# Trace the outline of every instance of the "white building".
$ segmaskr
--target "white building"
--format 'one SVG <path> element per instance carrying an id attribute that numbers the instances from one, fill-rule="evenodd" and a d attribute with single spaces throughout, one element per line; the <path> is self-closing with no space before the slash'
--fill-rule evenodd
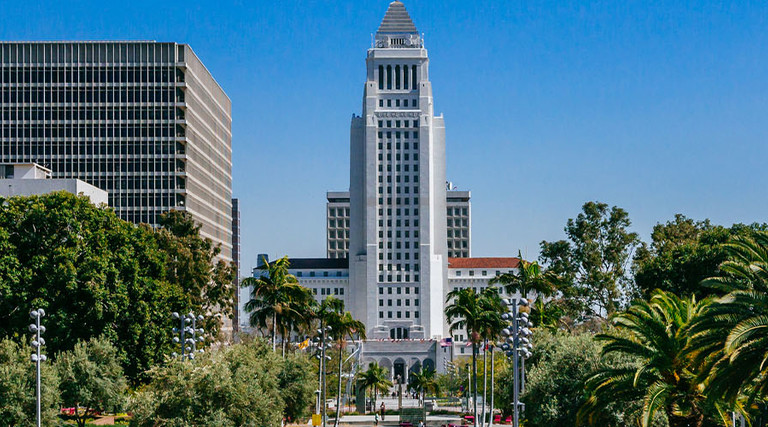
<path id="1" fill-rule="evenodd" d="M 41 195 L 59 191 L 66 191 L 76 195 L 88 196 L 94 205 L 108 204 L 108 193 L 81 180 L 72 178 L 51 179 L 51 170 L 30 162 L 29 164 L 0 164 L 0 197 L 6 198 L 16 196 L 24 196 Z"/>
<path id="2" fill-rule="evenodd" d="M 444 312 L 448 291 L 462 287 L 486 288 L 491 277 L 516 270 L 518 258 L 470 258 L 470 191 L 453 191 L 446 179 L 446 160 L 445 126 L 442 115 L 435 115 L 431 84 L 429 80 L 429 58 L 421 37 L 402 3 L 394 0 L 390 5 L 376 34 L 374 44 L 367 52 L 362 114 L 352 118 L 350 137 L 350 190 L 327 193 L 327 258 L 290 259 L 291 272 L 305 286 L 311 289 L 318 301 L 331 296 L 341 299 L 354 317 L 366 322 L 368 340 L 363 345 L 362 362 L 377 361 L 390 370 L 392 378 L 407 381 L 408 372 L 424 366 L 443 369 L 443 360 L 465 352 L 466 332 L 454 331 L 454 348 L 441 346 L 441 340 L 451 336 Z M 243 290 L 243 304 L 249 299 L 248 290 Z M 262 270 L 254 269 L 254 275 L 262 274 Z M 244 311 L 240 319 L 248 320 Z"/>

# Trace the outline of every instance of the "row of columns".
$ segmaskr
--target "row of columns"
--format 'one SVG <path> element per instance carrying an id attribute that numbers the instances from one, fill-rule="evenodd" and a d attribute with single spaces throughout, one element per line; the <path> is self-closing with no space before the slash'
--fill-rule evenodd
<path id="1" fill-rule="evenodd" d="M 378 82 L 379 90 L 402 90 L 414 89 L 416 87 L 417 77 L 417 65 L 393 65 L 378 65 Z"/>

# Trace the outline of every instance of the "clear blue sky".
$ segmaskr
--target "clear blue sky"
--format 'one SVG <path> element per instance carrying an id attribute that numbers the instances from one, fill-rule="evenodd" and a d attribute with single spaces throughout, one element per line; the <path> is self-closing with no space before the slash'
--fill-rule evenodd
<path id="1" fill-rule="evenodd" d="M 473 195 L 473 252 L 474 256 L 537 255 L 539 241 L 563 238 L 563 226 L 588 199 L 601 201 L 628 209 L 634 228 L 646 240 L 653 225 L 678 213 L 719 223 L 766 221 L 768 202 L 768 4 L 764 1 L 581 1 L 571 0 L 521 1 L 404 1 L 418 29 L 426 34 L 436 111 L 446 116 L 449 179 Z M 389 1 L 189 1 L 176 3 L 148 1 L 0 1 L 0 38 L 4 40 L 75 39 L 146 39 L 189 43 L 233 101 L 234 195 L 242 200 L 244 274 L 255 262 L 257 253 L 264 251 L 273 256 L 324 256 L 324 192 L 348 189 L 349 121 L 353 113 L 360 114 L 366 51 Z"/>

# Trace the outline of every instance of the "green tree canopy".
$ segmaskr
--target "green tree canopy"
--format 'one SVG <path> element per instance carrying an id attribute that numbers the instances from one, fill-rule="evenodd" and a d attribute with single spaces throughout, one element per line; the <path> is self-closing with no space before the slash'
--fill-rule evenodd
<path id="1" fill-rule="evenodd" d="M 743 393 L 754 399 L 764 399 L 768 391 L 768 324 L 768 232 L 760 231 L 749 237 L 737 236 L 724 246 L 729 258 L 720 265 L 721 275 L 705 280 L 706 285 L 730 291 L 726 295 L 715 300 L 706 310 L 692 329 L 694 345 L 709 374 L 709 385 L 713 392 L 723 396 L 728 402 L 737 402 Z"/>
<path id="2" fill-rule="evenodd" d="M 711 224 L 709 220 L 696 221 L 678 213 L 673 220 L 655 226 L 651 235 L 650 245 L 643 244 L 636 252 L 633 262 L 634 281 L 637 289 L 644 297 L 648 297 L 656 289 L 666 290 L 681 295 L 695 295 L 700 298 L 715 294 L 722 295 L 720 290 L 700 285 L 703 280 L 720 274 L 719 267 L 727 259 L 727 251 L 723 245 L 735 236 L 749 236 L 757 230 L 764 229 L 765 225 L 754 224 L 748 226 L 737 223 L 730 228 Z"/>
<path id="3" fill-rule="evenodd" d="M 172 353 L 171 311 L 204 313 L 229 312 L 233 295 L 230 283 L 232 270 L 226 263 L 213 263 L 218 249 L 195 233 L 197 228 L 187 214 L 173 213 L 163 219 L 166 228 L 154 229 L 144 225 L 137 226 L 119 219 L 110 208 L 93 206 L 88 198 L 63 192 L 41 196 L 15 197 L 0 200 L 0 336 L 15 336 L 24 331 L 28 322 L 28 313 L 33 307 L 46 309 L 47 351 L 52 355 L 72 349 L 77 342 L 103 336 L 115 344 L 126 375 L 134 382 L 142 380 L 143 372 L 162 361 L 164 355 Z M 219 319 L 209 319 L 205 330 L 215 336 L 219 329 Z"/>
<path id="4" fill-rule="evenodd" d="M 631 366 L 633 361 L 629 358 L 601 357 L 602 343 L 593 339 L 592 333 L 579 333 L 573 334 L 561 331 L 549 331 L 538 329 L 534 336 L 533 356 L 526 361 L 526 385 L 522 399 L 526 404 L 525 415 L 526 425 L 534 427 L 572 427 L 577 425 L 576 420 L 577 409 L 586 402 L 588 395 L 584 388 L 584 381 L 598 369 Z M 628 405 L 624 402 L 609 405 L 595 417 L 595 424 L 604 427 L 622 427 L 634 425 L 630 416 L 632 412 L 638 409 L 639 405 Z M 496 401 L 501 403 L 502 412 L 510 415 L 513 409 L 512 365 L 505 365 L 507 369 L 502 369 L 498 380 L 499 394 Z"/>
<path id="5" fill-rule="evenodd" d="M 34 351 L 32 347 L 27 345 L 20 345 L 9 339 L 3 339 L 0 343 L 0 426 L 25 426 L 36 425 L 36 364 L 31 362 L 30 356 Z M 43 425 L 56 425 L 60 398 L 58 389 L 59 379 L 49 360 L 41 364 L 41 408 L 42 412 L 41 419 Z"/>
<path id="6" fill-rule="evenodd" d="M 127 383 L 114 346 L 107 340 L 94 338 L 86 342 L 78 342 L 72 350 L 58 355 L 55 366 L 61 381 L 60 386 L 62 401 L 65 407 L 74 407 L 76 411 L 76 419 L 78 426 L 85 426 L 88 415 L 95 410 L 104 411 L 121 409 L 127 388 Z"/>
<path id="7" fill-rule="evenodd" d="M 628 213 L 624 210 L 615 206 L 609 209 L 608 205 L 600 202 L 588 202 L 583 205 L 581 213 L 574 219 L 568 219 L 565 229 L 567 239 L 552 242 L 541 241 L 540 259 L 547 266 L 547 270 L 562 278 L 567 286 L 561 286 L 560 290 L 567 297 L 581 301 L 581 311 L 602 316 L 607 316 L 620 308 L 627 282 L 626 270 L 631 255 L 640 242 L 637 234 L 628 230 L 631 225 Z"/>
<path id="8" fill-rule="evenodd" d="M 656 416 L 662 415 L 672 427 L 699 427 L 725 421 L 727 406 L 710 394 L 703 379 L 703 366 L 696 357 L 697 349 L 689 345 L 691 340 L 689 329 L 702 313 L 708 302 L 697 302 L 694 296 L 690 299 L 681 299 L 671 293 L 657 290 L 649 301 L 637 300 L 624 312 L 619 313 L 614 317 L 617 332 L 597 335 L 597 339 L 605 343 L 602 349 L 602 355 L 617 354 L 637 360 L 636 366 L 600 369 L 587 380 L 586 389 L 591 395 L 579 413 L 581 420 L 590 420 L 608 403 L 643 401 L 640 422 L 642 427 L 651 427 Z"/>
<path id="9" fill-rule="evenodd" d="M 313 381 L 310 374 L 309 361 L 302 355 L 290 355 L 283 359 L 274 352 L 260 339 L 250 342 L 224 347 L 204 353 L 192 361 L 174 360 L 165 367 L 157 367 L 152 370 L 150 384 L 133 398 L 134 417 L 133 424 L 137 426 L 252 426 L 279 426 L 284 415 L 298 417 L 306 413 L 307 406 L 312 400 Z"/>
<path id="10" fill-rule="evenodd" d="M 314 406 L 314 392 L 317 386 L 316 381 L 316 370 L 313 363 L 308 356 L 300 352 L 297 352 L 287 355 L 281 363 L 282 368 L 278 377 L 279 385 L 279 392 L 283 402 L 283 414 L 287 420 L 295 422 L 309 415 L 310 408 Z"/>

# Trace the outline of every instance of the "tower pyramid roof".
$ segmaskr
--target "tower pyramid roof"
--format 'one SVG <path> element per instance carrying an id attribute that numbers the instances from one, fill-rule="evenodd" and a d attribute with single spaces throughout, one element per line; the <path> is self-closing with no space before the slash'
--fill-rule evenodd
<path id="1" fill-rule="evenodd" d="M 378 29 L 377 34 L 418 34 L 418 31 L 410 17 L 403 3 L 398 0 L 391 2 Z"/>

